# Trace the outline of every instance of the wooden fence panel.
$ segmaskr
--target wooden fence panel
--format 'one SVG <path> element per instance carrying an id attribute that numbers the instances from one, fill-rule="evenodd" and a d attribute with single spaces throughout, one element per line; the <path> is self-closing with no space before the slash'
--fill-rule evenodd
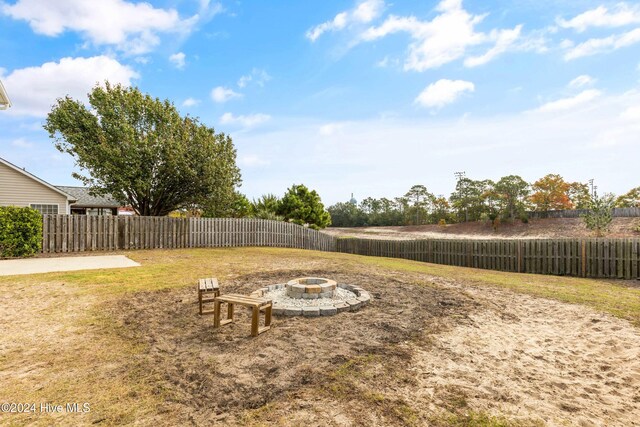
<path id="1" fill-rule="evenodd" d="M 43 215 L 42 253 L 53 253 L 93 251 L 107 251 L 125 249 L 164 249 L 194 247 L 217 247 L 250 246 L 283 247 L 339 252 L 384 257 L 392 257 L 441 264 L 515 272 L 589 277 L 631 279 L 640 278 L 640 239 L 530 239 L 508 240 L 460 240 L 438 239 L 401 241 L 348 238 L 339 239 L 321 232 L 289 223 L 249 218 L 191 218 Z"/>

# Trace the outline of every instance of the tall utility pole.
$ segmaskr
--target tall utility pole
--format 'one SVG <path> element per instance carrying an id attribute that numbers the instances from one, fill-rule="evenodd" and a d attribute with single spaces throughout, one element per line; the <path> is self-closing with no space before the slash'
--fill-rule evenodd
<path id="1" fill-rule="evenodd" d="M 593 179 L 589 179 L 589 181 L 588 181 L 591 188 L 591 195 L 593 198 L 595 190 L 597 187 L 598 186 L 594 186 L 594 179 L 592 178 Z"/>
<path id="2" fill-rule="evenodd" d="M 460 186 L 461 197 L 462 196 L 464 196 L 465 216 L 465 222 L 468 222 L 468 210 L 466 198 L 466 188 L 463 194 L 463 188 Z M 457 179 L 458 183 L 459 184 L 461 180 L 465 177 L 465 171 L 459 171 L 454 173 Z"/>

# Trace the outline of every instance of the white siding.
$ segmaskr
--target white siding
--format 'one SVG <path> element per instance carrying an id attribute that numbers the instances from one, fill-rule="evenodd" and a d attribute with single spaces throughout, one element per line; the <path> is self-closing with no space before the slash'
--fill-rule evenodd
<path id="1" fill-rule="evenodd" d="M 17 171 L 0 162 L 0 206 L 6 206 L 10 205 L 23 207 L 32 204 L 57 204 L 59 207 L 58 213 L 69 213 L 69 208 L 67 198 L 61 194 L 41 183 Z"/>

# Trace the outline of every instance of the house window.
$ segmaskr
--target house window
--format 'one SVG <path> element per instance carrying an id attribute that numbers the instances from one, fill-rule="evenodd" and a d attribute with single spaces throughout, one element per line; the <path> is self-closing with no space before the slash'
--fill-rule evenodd
<path id="1" fill-rule="evenodd" d="M 37 210 L 42 214 L 58 214 L 58 205 L 56 204 L 30 204 L 30 207 Z"/>

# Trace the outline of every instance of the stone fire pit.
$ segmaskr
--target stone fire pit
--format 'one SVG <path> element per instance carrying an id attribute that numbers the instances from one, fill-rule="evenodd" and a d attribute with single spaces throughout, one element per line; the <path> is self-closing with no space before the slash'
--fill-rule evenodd
<path id="1" fill-rule="evenodd" d="M 329 279 L 319 278 L 299 278 L 289 281 L 286 285 L 286 294 L 292 298 L 312 299 L 325 298 L 333 298 L 337 285 L 335 281 Z"/>
<path id="2" fill-rule="evenodd" d="M 254 291 L 251 295 L 272 300 L 273 306 L 272 313 L 276 315 L 293 316 L 330 316 L 341 312 L 357 310 L 371 301 L 371 295 L 361 287 L 348 284 L 339 284 L 335 281 L 325 278 L 308 277 L 293 279 L 286 283 L 271 285 Z"/>

